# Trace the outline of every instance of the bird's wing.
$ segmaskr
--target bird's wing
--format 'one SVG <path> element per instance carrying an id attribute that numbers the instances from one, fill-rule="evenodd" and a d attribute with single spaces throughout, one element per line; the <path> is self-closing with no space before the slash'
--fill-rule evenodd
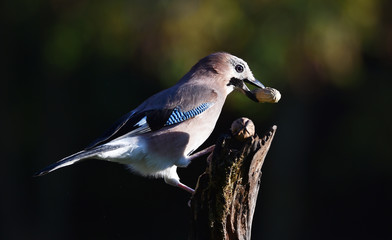
<path id="1" fill-rule="evenodd" d="M 212 91 L 206 91 L 202 88 L 198 88 L 194 86 L 193 92 L 186 89 L 168 89 L 153 96 L 148 99 L 136 109 L 124 115 L 110 128 L 102 136 L 98 138 L 84 149 L 88 150 L 122 136 L 124 135 L 133 136 L 153 131 L 156 131 L 164 127 L 178 124 L 200 115 L 214 104 L 216 100 L 217 94 Z"/>

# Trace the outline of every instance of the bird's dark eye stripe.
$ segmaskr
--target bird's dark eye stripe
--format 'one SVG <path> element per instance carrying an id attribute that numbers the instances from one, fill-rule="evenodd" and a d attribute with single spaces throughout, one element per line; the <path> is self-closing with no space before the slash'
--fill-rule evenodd
<path id="1" fill-rule="evenodd" d="M 242 73 L 244 69 L 244 67 L 243 66 L 238 64 L 238 65 L 235 66 L 235 70 L 239 73 Z"/>

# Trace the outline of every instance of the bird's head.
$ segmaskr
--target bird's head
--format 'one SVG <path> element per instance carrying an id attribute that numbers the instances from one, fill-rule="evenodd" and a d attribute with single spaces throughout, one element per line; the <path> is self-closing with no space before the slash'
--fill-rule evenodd
<path id="1" fill-rule="evenodd" d="M 219 53 L 214 53 L 200 60 L 192 69 L 194 73 L 196 72 L 204 74 L 208 74 L 212 77 L 213 81 L 217 81 L 218 84 L 226 90 L 226 94 L 231 93 L 234 89 L 238 90 L 243 93 L 251 99 L 257 102 L 257 99 L 247 86 L 246 83 L 249 83 L 257 87 L 262 88 L 266 88 L 263 84 L 256 79 L 254 77 L 247 63 L 243 60 L 235 56 L 228 53 L 222 52 L 217 52 Z"/>

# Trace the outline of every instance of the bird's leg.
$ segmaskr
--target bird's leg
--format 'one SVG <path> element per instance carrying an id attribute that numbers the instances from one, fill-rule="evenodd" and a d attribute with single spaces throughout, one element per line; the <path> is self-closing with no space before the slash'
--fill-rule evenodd
<path id="1" fill-rule="evenodd" d="M 172 171 L 175 171 L 171 174 L 174 175 L 171 177 L 170 178 L 168 177 L 165 178 L 165 182 L 171 185 L 175 186 L 188 192 L 192 194 L 193 194 L 195 190 L 180 182 L 177 173 L 175 172 L 177 167 L 175 166 L 176 167 L 172 168 Z M 188 160 L 191 161 L 194 159 L 212 152 L 214 150 L 215 146 L 216 145 L 212 145 L 212 146 L 206 148 L 190 156 L 189 156 Z M 177 176 L 177 177 L 172 177 L 175 176 Z"/>
<path id="2" fill-rule="evenodd" d="M 176 186 L 179 187 L 179 188 L 184 190 L 192 194 L 193 194 L 195 190 L 180 182 L 178 182 Z"/>
<path id="3" fill-rule="evenodd" d="M 168 174 L 164 176 L 164 181 L 168 184 L 177 187 L 186 191 L 192 194 L 194 193 L 194 189 L 191 188 L 184 184 L 180 182 L 180 180 L 176 171 L 177 167 L 178 166 L 171 166 L 173 167 L 169 168 L 167 172 Z"/>
<path id="4" fill-rule="evenodd" d="M 206 148 L 198 152 L 193 154 L 194 155 L 189 156 L 189 160 L 192 161 L 192 160 L 204 155 L 208 154 L 209 153 L 213 152 L 213 151 L 215 147 L 215 145 L 213 145 L 211 146 Z"/>
<path id="5" fill-rule="evenodd" d="M 191 162 L 192 160 L 207 154 L 210 153 L 214 150 L 215 146 L 216 145 L 212 145 L 188 157 Z M 176 184 L 176 186 L 192 194 L 193 194 L 195 190 L 182 183 L 178 181 Z"/>

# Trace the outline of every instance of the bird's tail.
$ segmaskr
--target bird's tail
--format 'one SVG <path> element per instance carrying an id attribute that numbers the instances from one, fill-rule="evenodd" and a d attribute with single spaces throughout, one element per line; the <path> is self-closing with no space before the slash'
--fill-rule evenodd
<path id="1" fill-rule="evenodd" d="M 79 161 L 95 157 L 99 153 L 103 151 L 104 151 L 103 146 L 99 146 L 97 147 L 87 151 L 84 150 L 64 158 L 57 162 L 50 165 L 38 172 L 33 175 L 35 177 L 41 176 L 46 174 L 63 167 L 71 165 Z M 104 149 L 107 150 L 109 149 Z"/>

